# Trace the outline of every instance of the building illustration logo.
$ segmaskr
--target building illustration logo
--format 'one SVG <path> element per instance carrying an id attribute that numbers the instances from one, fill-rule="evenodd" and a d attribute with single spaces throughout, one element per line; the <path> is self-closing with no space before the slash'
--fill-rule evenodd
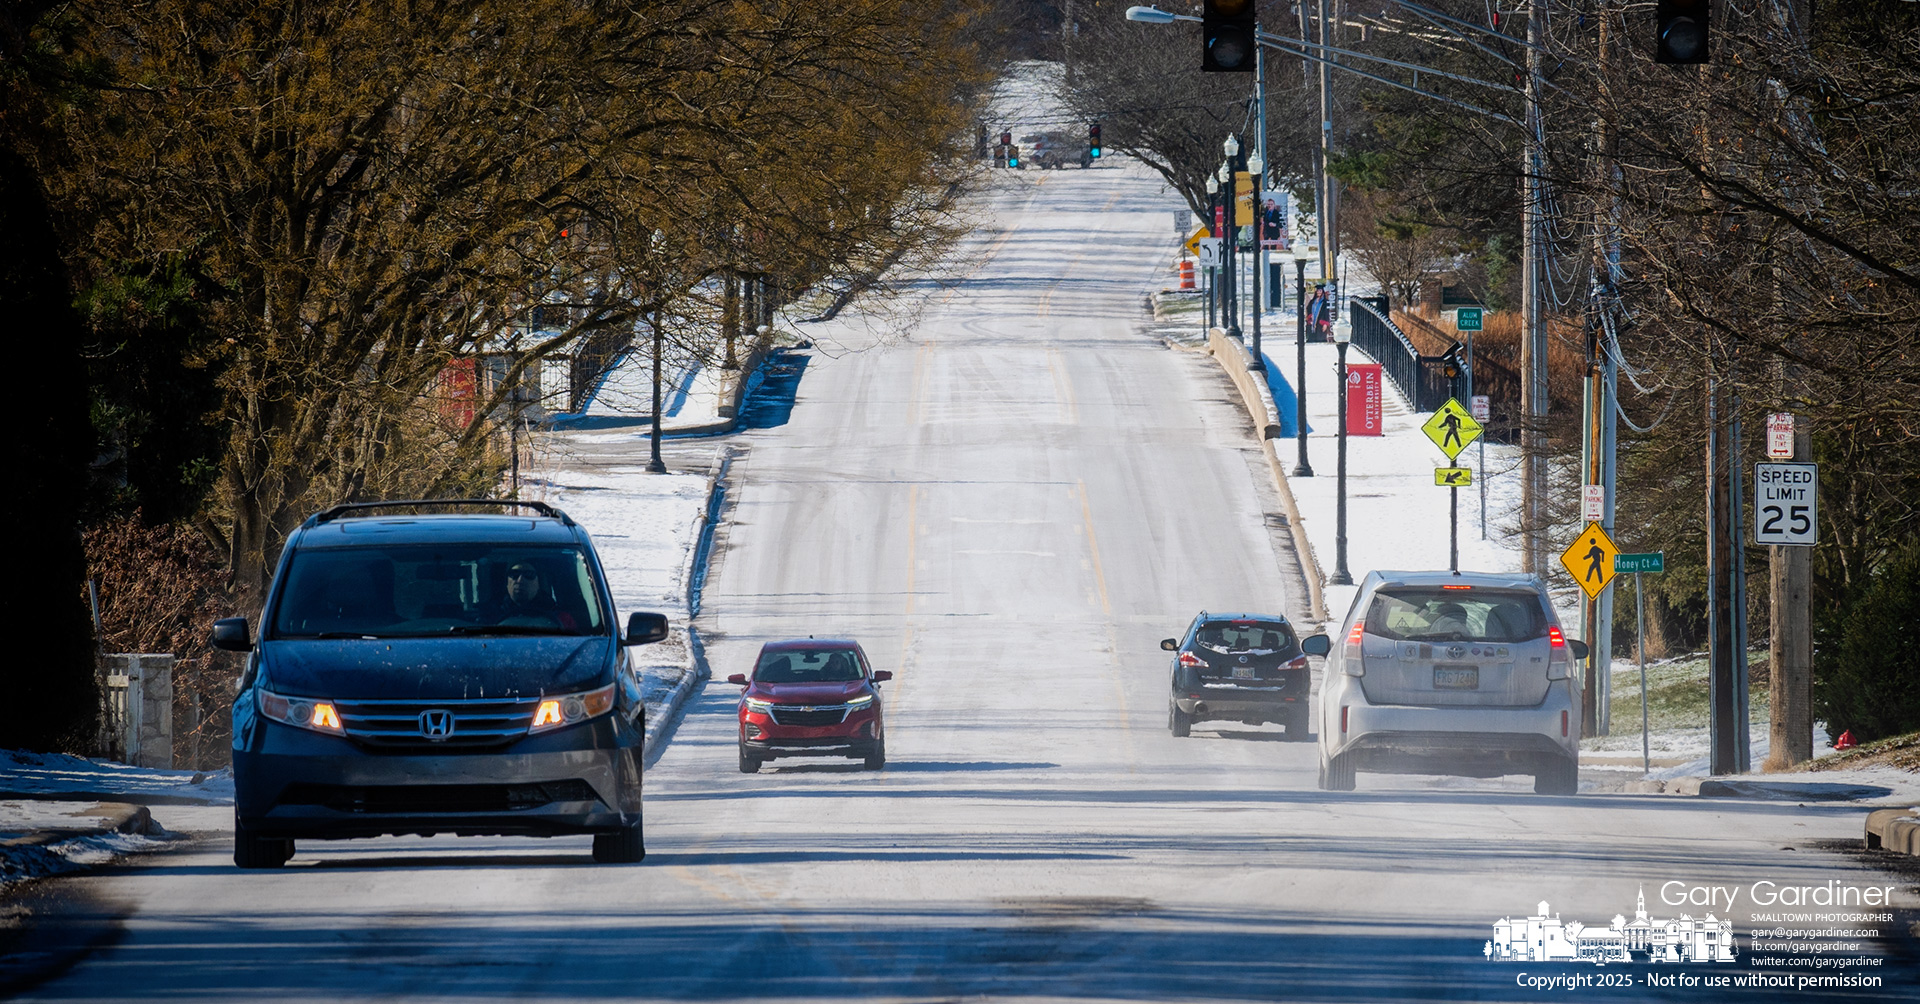
<path id="1" fill-rule="evenodd" d="M 1708 913 L 1702 920 L 1684 914 L 1677 920 L 1662 920 L 1648 917 L 1642 888 L 1633 920 L 1617 914 L 1606 928 L 1590 927 L 1578 921 L 1564 922 L 1549 910 L 1549 903 L 1541 901 L 1535 916 L 1517 919 L 1504 917 L 1493 924 L 1493 938 L 1487 941 L 1482 953 L 1492 962 L 1589 962 L 1602 965 L 1611 962 L 1643 961 L 1656 963 L 1681 962 L 1729 962 L 1735 959 L 1732 923 Z"/>

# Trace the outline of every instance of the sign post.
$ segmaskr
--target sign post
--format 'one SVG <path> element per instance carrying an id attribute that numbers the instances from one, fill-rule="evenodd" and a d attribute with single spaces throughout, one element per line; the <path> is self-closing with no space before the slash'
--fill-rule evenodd
<path id="1" fill-rule="evenodd" d="M 1637 610 L 1636 617 L 1636 654 L 1640 672 L 1640 687 L 1642 700 L 1643 736 L 1643 773 L 1650 773 L 1650 752 L 1648 694 L 1644 626 L 1644 595 L 1642 573 L 1664 573 L 1664 551 L 1647 553 L 1617 554 L 1614 561 L 1615 573 L 1634 573 Z"/>
<path id="2" fill-rule="evenodd" d="M 1422 426 L 1423 433 L 1447 455 L 1450 464 L 1457 463 L 1457 457 L 1467 446 L 1482 435 L 1484 428 L 1455 398 L 1449 398 Z M 1470 470 L 1450 467 L 1436 469 L 1436 483 L 1448 486 L 1450 490 L 1450 570 L 1458 572 L 1458 512 L 1457 491 L 1461 484 L 1471 484 Z M 1467 474 L 1467 480 L 1446 480 L 1442 477 L 1451 470 Z"/>
<path id="3" fill-rule="evenodd" d="M 1480 537 L 1483 541 L 1487 539 L 1487 517 L 1485 467 L 1485 455 L 1486 441 L 1483 436 L 1478 442 L 1479 479 L 1478 483 L 1480 500 Z M 1475 421 L 1485 426 L 1490 420 L 1490 396 L 1477 394 L 1471 396 L 1471 414 Z"/>

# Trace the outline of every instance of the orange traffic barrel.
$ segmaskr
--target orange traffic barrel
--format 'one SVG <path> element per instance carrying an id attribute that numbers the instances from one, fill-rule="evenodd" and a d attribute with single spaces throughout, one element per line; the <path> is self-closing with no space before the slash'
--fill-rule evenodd
<path id="1" fill-rule="evenodd" d="M 1179 262 L 1178 269 L 1180 280 L 1179 289 L 1188 290 L 1196 289 L 1194 264 L 1191 260 L 1183 259 Z"/>

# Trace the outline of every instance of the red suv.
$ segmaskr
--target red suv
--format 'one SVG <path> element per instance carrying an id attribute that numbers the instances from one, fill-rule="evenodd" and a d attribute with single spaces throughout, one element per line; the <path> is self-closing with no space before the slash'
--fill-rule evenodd
<path id="1" fill-rule="evenodd" d="M 744 773 L 756 773 L 765 761 L 782 756 L 842 756 L 863 759 L 866 769 L 877 770 L 885 766 L 885 733 L 878 683 L 891 679 L 890 671 L 874 671 L 859 644 L 849 639 L 805 639 L 767 643 L 761 650 L 752 676 L 733 674 L 727 682 L 746 687 L 739 706 L 739 770 Z"/>

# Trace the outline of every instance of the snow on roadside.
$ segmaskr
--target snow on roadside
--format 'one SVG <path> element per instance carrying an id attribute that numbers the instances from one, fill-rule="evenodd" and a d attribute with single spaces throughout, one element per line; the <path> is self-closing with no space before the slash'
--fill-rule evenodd
<path id="1" fill-rule="evenodd" d="M 105 798 L 124 795 L 137 804 L 141 798 L 159 795 L 172 800 L 210 804 L 230 804 L 233 798 L 233 784 L 230 769 L 207 772 L 139 767 L 111 761 L 62 754 L 21 751 L 0 751 L 0 793 L 40 796 L 74 792 Z M 0 813 L 0 830 L 9 829 L 9 816 Z"/>

